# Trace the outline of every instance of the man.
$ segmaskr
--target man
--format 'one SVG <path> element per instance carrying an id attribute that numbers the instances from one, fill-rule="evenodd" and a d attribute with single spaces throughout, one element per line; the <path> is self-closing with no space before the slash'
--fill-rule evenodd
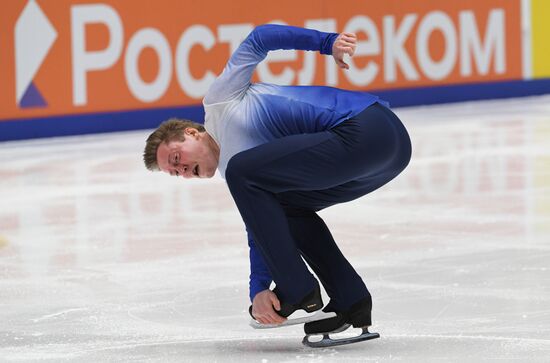
<path id="1" fill-rule="evenodd" d="M 201 125 L 175 120 L 167 121 L 148 138 L 144 158 L 147 168 L 166 172 L 174 176 L 211 178 L 217 168 L 225 179 L 247 228 L 251 263 L 250 296 L 252 303 L 251 315 L 261 324 L 280 324 L 296 309 L 315 311 L 322 307 L 318 282 L 303 263 L 302 256 L 320 279 L 331 300 L 324 310 L 338 313 L 335 318 L 306 324 L 306 333 L 331 331 L 349 323 L 358 328 L 371 325 L 371 296 L 362 280 L 337 247 L 327 227 L 316 212 L 334 204 L 350 201 L 381 187 L 400 173 L 408 164 L 411 154 L 411 144 L 405 128 L 384 102 L 370 94 L 317 86 L 282 86 L 250 82 L 255 68 L 271 50 L 282 49 L 314 50 L 332 56 L 341 69 L 350 68 L 343 60 L 344 54 L 353 55 L 356 45 L 356 36 L 350 33 L 337 34 L 280 25 L 263 25 L 254 29 L 231 57 L 223 72 L 212 85 L 204 99 L 205 117 L 204 129 Z M 274 291 L 268 290 L 272 280 L 277 284 Z"/>

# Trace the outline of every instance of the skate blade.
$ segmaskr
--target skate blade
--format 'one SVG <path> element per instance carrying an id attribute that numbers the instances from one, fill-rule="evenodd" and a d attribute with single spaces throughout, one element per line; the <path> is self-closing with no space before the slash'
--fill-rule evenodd
<path id="1" fill-rule="evenodd" d="M 370 333 L 366 327 L 362 329 L 361 335 L 355 337 L 335 339 L 330 338 L 330 334 L 338 333 L 344 331 L 351 326 L 347 324 L 342 327 L 333 331 L 327 333 L 317 334 L 309 334 L 304 337 L 302 343 L 307 346 L 314 348 L 321 348 L 332 347 L 342 345 L 350 344 L 373 339 L 379 338 L 381 336 L 377 333 Z M 320 334 L 324 337 L 319 341 L 312 341 L 308 338 L 312 337 L 319 336 Z"/>
<path id="2" fill-rule="evenodd" d="M 252 328 L 257 329 L 267 329 L 280 328 L 288 326 L 297 325 L 324 319 L 331 318 L 337 315 L 333 312 L 326 313 L 318 310 L 315 314 L 303 317 L 290 319 L 286 320 L 284 323 L 278 324 L 262 324 L 252 319 L 249 324 Z"/>

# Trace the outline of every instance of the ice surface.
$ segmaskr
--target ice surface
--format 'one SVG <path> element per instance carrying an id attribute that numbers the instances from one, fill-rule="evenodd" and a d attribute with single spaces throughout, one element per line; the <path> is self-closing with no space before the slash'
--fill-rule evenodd
<path id="1" fill-rule="evenodd" d="M 356 201 L 327 209 L 321 213 L 342 249 L 365 280 L 374 298 L 373 331 L 381 333 L 381 339 L 336 348 L 316 350 L 302 346 L 302 327 L 257 331 L 249 327 L 247 288 L 248 268 L 247 245 L 242 223 L 222 179 L 188 181 L 149 172 L 142 166 L 141 155 L 147 131 L 4 143 L 0 144 L 0 361 L 34 361 L 269 362 L 456 361 L 465 362 L 493 360 L 548 361 L 550 354 L 550 96 L 531 98 L 400 109 L 398 113 L 410 131 L 414 146 L 413 159 L 407 170 L 389 185 Z"/>

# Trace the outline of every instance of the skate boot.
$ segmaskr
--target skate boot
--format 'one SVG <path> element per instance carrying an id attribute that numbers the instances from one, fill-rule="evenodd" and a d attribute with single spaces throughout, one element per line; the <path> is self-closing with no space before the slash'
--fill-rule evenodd
<path id="1" fill-rule="evenodd" d="M 368 328 L 372 323 L 371 317 L 372 301 L 370 296 L 352 305 L 348 311 L 337 312 L 335 317 L 307 323 L 303 326 L 306 334 L 303 340 L 303 344 L 310 347 L 327 347 L 354 343 L 367 340 L 378 338 L 380 337 L 378 333 L 369 333 Z M 333 339 L 329 335 L 342 332 L 351 327 L 362 329 L 362 333 L 358 336 L 349 338 Z M 336 311 L 329 303 L 323 311 L 328 313 Z M 322 335 L 321 341 L 311 341 L 310 337 L 318 336 Z"/>
<path id="2" fill-rule="evenodd" d="M 320 310 L 323 306 L 322 298 L 319 285 L 316 280 L 315 288 L 309 293 L 297 304 L 293 304 L 287 303 L 279 298 L 280 292 L 276 286 L 273 291 L 277 296 L 281 302 L 281 309 L 277 313 L 281 316 L 286 318 L 297 310 L 301 309 L 309 313 Z"/>
<path id="3" fill-rule="evenodd" d="M 277 313 L 281 316 L 286 318 L 298 310 L 303 310 L 308 313 L 312 313 L 321 309 L 323 305 L 319 284 L 316 282 L 315 288 L 309 293 L 297 304 L 291 304 L 279 299 L 281 303 L 281 309 Z M 252 306 L 250 306 L 249 311 L 252 320 L 250 324 L 253 328 L 258 329 L 275 328 L 298 324 L 302 324 L 314 321 L 326 319 L 335 316 L 335 313 L 327 313 L 320 311 L 319 313 L 300 318 L 294 318 L 286 320 L 283 324 L 262 324 L 257 322 L 252 314 Z M 272 291 L 279 297 L 280 295 L 279 290 L 276 288 Z"/>

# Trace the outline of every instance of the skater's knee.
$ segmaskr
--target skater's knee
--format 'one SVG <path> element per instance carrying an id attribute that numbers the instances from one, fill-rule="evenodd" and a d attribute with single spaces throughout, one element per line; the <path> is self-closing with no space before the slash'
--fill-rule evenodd
<path id="1" fill-rule="evenodd" d="M 225 175 L 226 180 L 229 185 L 241 182 L 245 180 L 251 176 L 253 172 L 253 169 L 247 159 L 241 153 L 234 156 L 230 159 L 227 165 Z"/>
<path id="2" fill-rule="evenodd" d="M 405 130 L 405 134 L 401 143 L 401 170 L 403 170 L 407 167 L 410 162 L 412 155 L 412 145 L 411 140 L 407 132 Z"/>
<path id="3" fill-rule="evenodd" d="M 398 166 L 399 172 L 402 172 L 409 165 L 412 155 L 412 151 L 410 146 L 406 147 L 405 147 L 400 156 Z"/>
<path id="4" fill-rule="evenodd" d="M 242 169 L 242 163 L 241 163 L 233 157 L 234 158 L 231 158 L 227 165 L 226 169 L 225 176 L 227 182 L 230 186 L 234 183 L 241 178 L 241 174 L 240 170 Z"/>
<path id="5" fill-rule="evenodd" d="M 410 140 L 408 137 L 402 140 L 398 149 L 398 151 L 395 157 L 391 168 L 395 172 L 395 176 L 399 175 L 402 171 L 406 169 L 406 168 L 410 162 L 412 155 L 412 150 Z"/>

